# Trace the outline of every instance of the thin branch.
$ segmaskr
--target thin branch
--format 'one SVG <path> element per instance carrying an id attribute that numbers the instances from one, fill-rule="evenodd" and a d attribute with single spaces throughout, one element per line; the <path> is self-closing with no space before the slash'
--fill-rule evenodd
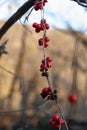
<path id="1" fill-rule="evenodd" d="M 2 38 L 4 34 L 8 31 L 13 24 L 17 22 L 17 20 L 21 18 L 34 4 L 35 0 L 29 0 L 24 4 L 11 16 L 0 29 L 0 40 Z"/>
<path id="2" fill-rule="evenodd" d="M 24 23 L 27 21 L 28 21 L 28 19 L 34 8 L 35 7 L 32 7 L 29 13 L 25 18 Z"/>
<path id="3" fill-rule="evenodd" d="M 87 0 L 70 0 L 75 2 L 79 3 L 77 4 L 83 7 L 87 7 Z"/>

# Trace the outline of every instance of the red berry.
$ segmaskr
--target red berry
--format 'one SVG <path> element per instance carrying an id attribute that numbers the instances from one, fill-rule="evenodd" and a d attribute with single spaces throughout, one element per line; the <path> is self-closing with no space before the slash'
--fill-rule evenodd
<path id="1" fill-rule="evenodd" d="M 46 66 L 48 68 L 50 68 L 52 66 L 50 62 L 52 61 L 51 57 L 47 57 L 47 58 L 42 60 L 41 63 L 42 61 L 41 68 L 44 68 Z"/>
<path id="2" fill-rule="evenodd" d="M 58 122 L 60 120 L 60 116 L 56 114 L 54 115 L 53 115 L 52 119 L 54 120 L 52 121 Z"/>
<path id="3" fill-rule="evenodd" d="M 35 5 L 34 8 L 36 11 L 40 9 L 40 11 L 43 7 L 43 3 L 39 1 L 35 1 Z"/>
<path id="4" fill-rule="evenodd" d="M 49 1 L 48 0 L 44 0 L 45 3 Z"/>
<path id="5" fill-rule="evenodd" d="M 42 91 L 42 93 L 48 93 L 48 88 L 44 88 Z"/>
<path id="6" fill-rule="evenodd" d="M 72 104 L 77 102 L 77 95 L 75 93 L 71 93 L 68 98 L 69 102 L 72 103 Z"/>
<path id="7" fill-rule="evenodd" d="M 45 2 L 43 2 L 43 6 L 45 6 Z"/>
<path id="8" fill-rule="evenodd" d="M 37 5 L 35 5 L 34 8 L 37 12 L 39 9 Z"/>
<path id="9" fill-rule="evenodd" d="M 50 93 L 48 92 L 52 92 L 51 91 L 50 87 L 47 87 L 42 89 L 42 93 L 44 93 L 48 95 Z"/>
<path id="10" fill-rule="evenodd" d="M 36 28 L 35 31 L 37 34 L 38 32 L 39 34 L 40 30 Z"/>
<path id="11" fill-rule="evenodd" d="M 44 47 L 47 48 L 48 46 L 48 42 L 44 42 Z"/>
<path id="12" fill-rule="evenodd" d="M 41 2 L 40 1 L 37 5 L 39 9 L 42 9 L 43 7 L 43 3 Z"/>
<path id="13" fill-rule="evenodd" d="M 49 123 L 50 125 L 55 126 L 55 120 L 54 122 L 51 118 L 49 121 Z"/>
<path id="14" fill-rule="evenodd" d="M 43 41 L 44 42 L 44 46 L 45 48 L 48 47 L 48 43 L 49 39 L 48 37 L 43 38 L 45 39 L 41 38 L 38 40 L 39 45 L 43 45 Z M 38 28 L 39 29 L 40 29 L 39 25 Z"/>
<path id="15" fill-rule="evenodd" d="M 60 122 L 62 126 L 63 125 L 65 124 L 64 119 L 59 120 L 62 122 Z"/>
<path id="16" fill-rule="evenodd" d="M 40 66 L 41 69 L 45 69 L 47 67 L 42 63 Z"/>
<path id="17" fill-rule="evenodd" d="M 61 126 L 59 124 L 55 124 L 55 128 L 59 129 L 58 128 Z"/>
<path id="18" fill-rule="evenodd" d="M 37 28 L 37 25 L 39 25 L 35 22 L 31 25 L 35 28 Z"/>
<path id="19" fill-rule="evenodd" d="M 41 24 L 37 24 L 37 27 L 36 28 L 40 30 L 41 30 Z"/>
<path id="20" fill-rule="evenodd" d="M 44 98 L 48 97 L 51 91 L 50 87 L 47 87 L 42 89 L 42 93 L 41 94 L 42 98 Z"/>
<path id="21" fill-rule="evenodd" d="M 49 24 L 46 23 L 45 25 L 46 29 L 49 29 Z"/>
<path id="22" fill-rule="evenodd" d="M 47 62 L 46 58 L 45 60 L 44 58 L 41 62 L 44 64 L 48 63 Z"/>
<path id="23" fill-rule="evenodd" d="M 54 114 L 52 118 L 49 122 L 49 124 L 54 126 L 55 128 L 59 128 L 60 126 L 65 124 L 64 120 L 58 115 L 56 114 Z"/>
<path id="24" fill-rule="evenodd" d="M 45 40 L 45 42 L 49 42 L 50 40 L 46 35 Z"/>
<path id="25" fill-rule="evenodd" d="M 47 67 L 50 68 L 51 68 L 52 65 L 48 62 L 47 63 Z"/>
<path id="26" fill-rule="evenodd" d="M 43 39 L 41 37 L 38 41 L 39 45 L 43 45 Z"/>
<path id="27" fill-rule="evenodd" d="M 48 87 L 48 92 L 51 92 L 51 89 L 52 88 Z"/>
<path id="28" fill-rule="evenodd" d="M 46 58 L 47 62 L 51 62 L 52 60 L 52 58 L 50 57 L 48 57 Z"/>

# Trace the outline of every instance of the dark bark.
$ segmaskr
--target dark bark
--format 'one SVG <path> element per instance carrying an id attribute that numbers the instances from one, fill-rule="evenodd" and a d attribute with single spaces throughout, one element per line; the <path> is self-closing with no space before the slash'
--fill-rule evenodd
<path id="1" fill-rule="evenodd" d="M 75 2 L 79 3 L 77 4 L 83 7 L 87 8 L 87 0 L 70 0 Z"/>
<path id="2" fill-rule="evenodd" d="M 0 40 L 2 38 L 4 34 L 8 31 L 13 24 L 17 22 L 17 20 L 21 18 L 34 4 L 35 0 L 29 0 L 24 4 L 11 16 L 0 29 Z"/>
<path id="3" fill-rule="evenodd" d="M 80 0 L 79 1 L 80 2 L 85 3 L 86 3 L 86 0 Z M 71 0 L 77 2 L 78 0 L 73 0 Z"/>
<path id="4" fill-rule="evenodd" d="M 86 0 L 80 0 L 80 2 L 85 3 L 86 3 Z"/>

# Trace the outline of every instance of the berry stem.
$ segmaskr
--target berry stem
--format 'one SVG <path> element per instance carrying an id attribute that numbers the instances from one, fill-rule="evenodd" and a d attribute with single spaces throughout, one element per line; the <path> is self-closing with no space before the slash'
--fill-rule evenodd
<path id="1" fill-rule="evenodd" d="M 44 45 L 45 43 L 45 39 L 44 41 L 46 34 L 46 29 L 44 21 L 42 20 L 42 23 L 43 27 L 42 25 L 43 29 L 43 55 L 45 60 L 46 58 L 45 49 Z M 42 8 L 41 13 L 41 19 L 45 19 L 44 18 L 44 8 Z M 45 67 L 46 65 L 46 59 L 45 61 Z M 43 0 L 42 0 L 42 4 L 43 2 Z"/>
<path id="2" fill-rule="evenodd" d="M 59 124 L 59 125 L 58 127 L 58 123 L 57 126 L 54 127 L 58 128 L 59 127 L 59 130 L 61 130 L 62 120 L 63 118 L 64 122 L 65 126 L 66 126 L 66 130 L 68 130 L 68 128 L 67 124 L 65 120 L 62 112 L 60 106 L 57 101 L 57 97 L 55 91 L 52 91 L 52 85 L 49 78 L 48 71 L 51 66 L 50 62 L 53 60 L 49 57 L 46 57 L 46 52 L 45 48 L 49 45 L 45 43 L 49 41 L 49 39 L 46 39 L 49 37 L 46 37 L 46 30 L 49 29 L 49 25 L 47 24 L 45 19 L 44 18 L 44 6 L 46 1 L 43 0 L 39 1 L 39 2 L 40 2 L 40 6 L 37 4 L 39 4 L 38 1 L 35 2 L 37 2 L 35 6 L 35 10 L 39 10 L 40 8 L 41 12 L 41 21 L 40 26 L 42 27 L 37 27 L 37 23 L 35 23 L 34 22 L 33 27 L 39 30 L 39 32 L 38 30 L 39 33 L 42 29 L 43 33 L 42 39 L 41 37 L 38 41 L 40 46 L 42 45 L 43 53 L 43 58 L 42 63 L 40 67 L 40 71 L 42 72 L 42 76 L 45 76 L 49 87 L 47 87 L 43 89 L 41 94 L 42 98 L 45 98 L 43 99 L 47 98 L 47 100 L 54 100 L 55 104 L 56 104 L 58 109 L 61 116 Z M 49 89 L 50 87 L 50 91 Z"/>
<path id="3" fill-rule="evenodd" d="M 62 118 L 63 119 L 64 119 L 65 127 L 66 125 L 66 130 L 68 130 L 68 126 L 64 118 L 63 112 L 62 114 L 62 112 L 59 104 L 56 98 L 55 101 L 55 102 L 60 114 Z M 61 122 L 61 121 L 60 120 L 60 122 Z"/>

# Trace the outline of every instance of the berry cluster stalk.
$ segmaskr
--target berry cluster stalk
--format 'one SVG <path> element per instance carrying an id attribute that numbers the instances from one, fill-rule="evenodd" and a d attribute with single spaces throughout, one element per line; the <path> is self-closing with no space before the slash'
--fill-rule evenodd
<path id="1" fill-rule="evenodd" d="M 45 4 L 49 1 L 45 0 L 36 0 L 35 3 L 34 8 L 36 11 L 41 10 L 41 20 L 39 24 L 35 22 L 34 22 L 32 26 L 35 28 L 35 32 L 38 33 L 41 31 L 43 31 L 43 34 L 42 39 L 41 37 L 38 41 L 40 47 L 41 45 L 43 52 L 42 50 L 43 54 L 43 58 L 41 62 L 40 68 L 41 76 L 47 77 L 46 78 L 48 86 L 48 87 L 43 88 L 41 94 L 42 98 L 47 100 L 47 101 L 49 100 L 54 101 L 57 107 L 60 114 L 60 115 L 56 114 L 55 113 L 49 121 L 49 123 L 52 127 L 53 126 L 58 129 L 61 130 L 62 126 L 65 125 L 66 129 L 67 130 L 68 130 L 68 128 L 67 124 L 65 120 L 59 104 L 58 103 L 57 96 L 57 92 L 56 88 L 55 90 L 52 90 L 52 86 L 50 82 L 49 75 L 49 70 L 52 66 L 51 61 L 52 63 L 52 58 L 50 56 L 46 56 L 46 50 L 48 46 L 48 44 L 50 40 L 47 36 L 46 33 L 46 32 L 49 28 L 49 24 L 47 23 L 45 18 L 44 17 L 44 8 Z"/>

